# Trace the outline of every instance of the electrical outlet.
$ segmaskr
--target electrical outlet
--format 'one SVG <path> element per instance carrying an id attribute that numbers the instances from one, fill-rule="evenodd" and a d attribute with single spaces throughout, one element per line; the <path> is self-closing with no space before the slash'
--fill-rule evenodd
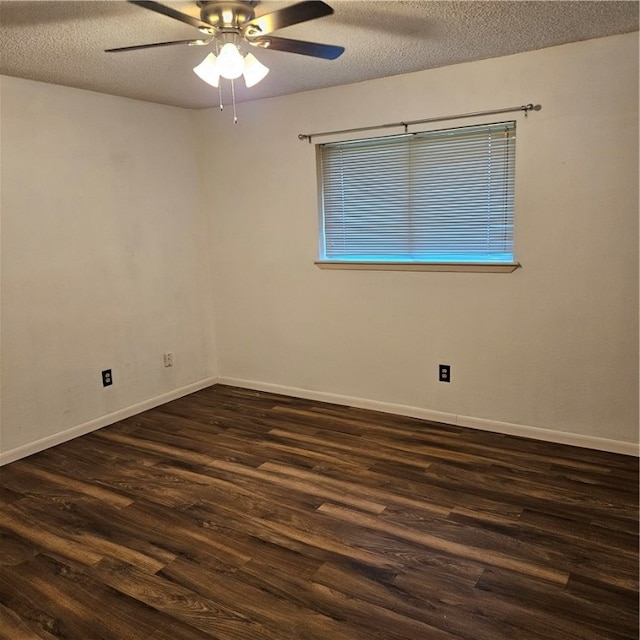
<path id="1" fill-rule="evenodd" d="M 439 382 L 445 382 L 450 383 L 451 369 L 450 365 L 444 364 L 439 364 Z"/>
<path id="2" fill-rule="evenodd" d="M 166 352 L 164 355 L 164 365 L 165 367 L 169 367 L 173 366 L 173 353 L 171 352 Z"/>
<path id="3" fill-rule="evenodd" d="M 112 385 L 113 381 L 112 374 L 112 369 L 102 370 L 102 379 L 103 387 L 106 387 Z"/>

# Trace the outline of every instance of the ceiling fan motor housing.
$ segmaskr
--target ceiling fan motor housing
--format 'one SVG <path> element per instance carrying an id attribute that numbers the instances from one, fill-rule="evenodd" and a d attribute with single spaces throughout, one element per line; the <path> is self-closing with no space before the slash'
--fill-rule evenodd
<path id="1" fill-rule="evenodd" d="M 201 10 L 201 20 L 220 30 L 232 30 L 239 33 L 245 23 L 254 18 L 254 11 L 250 3 L 238 1 L 214 0 L 212 1 L 201 1 L 197 3 Z"/>

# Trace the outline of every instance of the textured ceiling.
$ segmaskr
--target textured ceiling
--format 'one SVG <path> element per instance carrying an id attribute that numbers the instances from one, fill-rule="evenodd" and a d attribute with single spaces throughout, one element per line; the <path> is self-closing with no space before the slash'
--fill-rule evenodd
<path id="1" fill-rule="evenodd" d="M 252 52 L 272 70 L 260 84 L 247 90 L 241 80 L 235 84 L 239 101 L 286 94 L 493 57 L 638 30 L 638 1 L 540 1 L 326 0 L 336 10 L 333 15 L 278 31 L 275 35 L 345 46 L 346 52 L 334 62 L 293 54 L 252 48 Z M 104 49 L 139 44 L 201 37 L 195 28 L 120 0 L 28 0 L 1 0 L 0 5 L 0 74 L 9 75 L 187 108 L 204 108 L 218 105 L 218 91 L 204 83 L 190 70 L 204 58 L 210 49 L 183 45 L 122 53 L 104 53 Z M 256 5 L 256 16 L 295 2 L 271 2 L 266 0 Z M 195 17 L 199 13 L 195 2 L 163 2 Z"/>

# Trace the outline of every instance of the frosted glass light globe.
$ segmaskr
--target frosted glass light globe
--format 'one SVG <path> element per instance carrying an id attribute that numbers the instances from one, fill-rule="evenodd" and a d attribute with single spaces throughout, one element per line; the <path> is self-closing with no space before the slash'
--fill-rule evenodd
<path id="1" fill-rule="evenodd" d="M 221 49 L 216 61 L 216 66 L 218 71 L 221 76 L 227 79 L 235 79 L 241 76 L 244 70 L 244 60 L 237 47 L 232 43 L 226 43 Z"/>

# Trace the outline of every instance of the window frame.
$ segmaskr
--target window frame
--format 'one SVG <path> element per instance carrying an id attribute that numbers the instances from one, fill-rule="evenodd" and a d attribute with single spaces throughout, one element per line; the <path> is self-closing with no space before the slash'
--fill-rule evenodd
<path id="1" fill-rule="evenodd" d="M 511 273 L 521 266 L 514 257 L 513 261 L 480 261 L 464 260 L 456 261 L 408 259 L 344 259 L 326 258 L 325 243 L 325 223 L 323 169 L 322 155 L 324 146 L 328 144 L 351 143 L 361 141 L 394 138 L 406 135 L 438 133 L 477 127 L 488 127 L 504 125 L 511 125 L 513 129 L 513 156 L 514 160 L 513 179 L 513 198 L 512 223 L 515 223 L 516 212 L 515 199 L 515 165 L 517 145 L 515 144 L 517 123 L 515 119 L 497 122 L 478 122 L 456 127 L 441 127 L 396 135 L 366 136 L 345 140 L 337 140 L 316 144 L 316 157 L 318 205 L 318 257 L 314 262 L 321 269 L 375 270 L 460 272 Z M 511 249 L 515 250 L 515 235 L 513 235 Z"/>

